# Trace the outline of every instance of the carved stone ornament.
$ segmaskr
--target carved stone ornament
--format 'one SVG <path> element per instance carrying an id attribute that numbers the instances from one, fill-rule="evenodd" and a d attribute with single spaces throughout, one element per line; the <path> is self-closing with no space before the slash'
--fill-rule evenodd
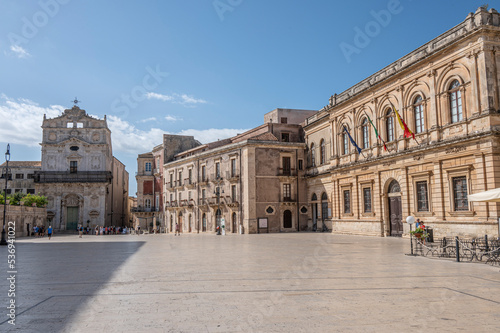
<path id="1" fill-rule="evenodd" d="M 454 147 L 446 150 L 446 154 L 454 153 L 458 153 L 466 150 L 466 147 L 464 146 L 457 146 L 459 147 Z"/>
<path id="2" fill-rule="evenodd" d="M 57 134 L 54 132 L 50 132 L 48 138 L 51 141 L 55 141 L 57 138 Z"/>
<path id="3" fill-rule="evenodd" d="M 94 142 L 98 142 L 100 139 L 100 134 L 97 132 L 96 132 L 92 135 L 92 139 Z"/>
<path id="4" fill-rule="evenodd" d="M 70 195 L 66 197 L 66 206 L 69 207 L 79 206 L 79 198 L 75 195 Z"/>

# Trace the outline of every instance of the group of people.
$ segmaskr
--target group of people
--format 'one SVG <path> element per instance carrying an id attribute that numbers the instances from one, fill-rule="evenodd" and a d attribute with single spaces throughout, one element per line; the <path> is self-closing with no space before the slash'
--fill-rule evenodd
<path id="1" fill-rule="evenodd" d="M 34 225 L 31 229 L 28 223 L 27 228 L 27 232 L 29 237 L 31 233 L 31 235 L 32 237 L 43 238 L 45 235 L 46 232 L 49 240 L 50 240 L 52 235 L 53 230 L 51 226 L 50 226 L 46 229 L 44 225 L 40 226 L 36 225 Z"/>
<path id="2" fill-rule="evenodd" d="M 119 227 L 111 226 L 107 227 L 103 226 L 96 226 L 94 230 L 95 231 L 95 235 L 108 235 L 125 234 L 129 232 L 129 229 L 126 227 Z"/>

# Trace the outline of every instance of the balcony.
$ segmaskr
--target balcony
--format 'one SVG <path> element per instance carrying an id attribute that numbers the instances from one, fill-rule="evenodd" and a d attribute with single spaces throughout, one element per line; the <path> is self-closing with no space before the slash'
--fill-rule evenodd
<path id="1" fill-rule="evenodd" d="M 160 168 L 157 168 L 153 169 L 153 174 L 156 176 L 160 176 L 161 174 L 161 170 Z"/>
<path id="2" fill-rule="evenodd" d="M 195 188 L 196 187 L 196 183 L 191 180 L 193 179 L 186 178 L 185 180 L 184 178 L 184 183 L 186 188 L 191 189 Z"/>
<path id="3" fill-rule="evenodd" d="M 155 212 L 160 211 L 155 207 L 144 207 L 141 206 L 137 207 L 133 207 L 131 208 L 131 212 Z"/>
<path id="4" fill-rule="evenodd" d="M 297 171 L 294 169 L 290 169 L 278 168 L 278 176 L 283 177 L 293 177 L 297 176 Z"/>
<path id="5" fill-rule="evenodd" d="M 236 171 L 232 171 L 234 172 L 227 171 L 226 174 L 226 179 L 227 179 L 231 182 L 235 182 L 239 181 L 240 177 L 239 173 Z"/>
<path id="6" fill-rule="evenodd" d="M 34 182 L 37 183 L 110 183 L 113 178 L 111 171 L 82 171 L 74 173 L 70 173 L 69 171 L 35 171 Z"/>
<path id="7" fill-rule="evenodd" d="M 292 197 L 283 197 L 281 203 L 284 206 L 292 206 L 296 205 L 296 199 Z"/>
<path id="8" fill-rule="evenodd" d="M 238 207 L 239 203 L 238 196 L 233 197 L 229 196 L 225 196 L 224 199 L 226 203 L 227 206 L 232 207 Z"/>

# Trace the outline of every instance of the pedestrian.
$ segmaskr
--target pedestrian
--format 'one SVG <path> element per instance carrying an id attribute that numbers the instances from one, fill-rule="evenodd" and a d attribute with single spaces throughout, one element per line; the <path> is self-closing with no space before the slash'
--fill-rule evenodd
<path id="1" fill-rule="evenodd" d="M 99 228 L 97 225 L 95 228 L 95 234 L 98 235 L 99 233 Z"/>
<path id="2" fill-rule="evenodd" d="M 79 228 L 79 238 L 82 238 L 83 236 L 83 228 L 81 225 Z"/>
<path id="3" fill-rule="evenodd" d="M 28 223 L 27 226 L 27 236 L 30 236 L 30 223 Z"/>
<path id="4" fill-rule="evenodd" d="M 47 230 L 48 238 L 50 241 L 52 234 L 52 228 L 49 224 L 49 228 Z"/>
<path id="5" fill-rule="evenodd" d="M 140 235 L 140 226 L 138 226 L 137 229 L 137 235 Z"/>
<path id="6" fill-rule="evenodd" d="M 178 223 L 176 223 L 175 226 L 175 236 L 178 235 L 180 236 L 180 227 Z"/>

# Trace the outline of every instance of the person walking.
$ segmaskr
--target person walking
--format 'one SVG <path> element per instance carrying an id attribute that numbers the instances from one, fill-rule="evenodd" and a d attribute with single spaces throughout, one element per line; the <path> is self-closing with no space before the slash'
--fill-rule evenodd
<path id="1" fill-rule="evenodd" d="M 79 228 L 79 238 L 82 238 L 83 236 L 83 228 L 81 225 Z"/>
<path id="2" fill-rule="evenodd" d="M 52 231 L 53 231 L 51 226 L 49 224 L 49 228 L 47 230 L 48 239 L 50 240 L 52 235 Z"/>
<path id="3" fill-rule="evenodd" d="M 180 227 L 178 223 L 176 223 L 175 226 L 175 236 L 179 235 L 180 237 Z"/>

